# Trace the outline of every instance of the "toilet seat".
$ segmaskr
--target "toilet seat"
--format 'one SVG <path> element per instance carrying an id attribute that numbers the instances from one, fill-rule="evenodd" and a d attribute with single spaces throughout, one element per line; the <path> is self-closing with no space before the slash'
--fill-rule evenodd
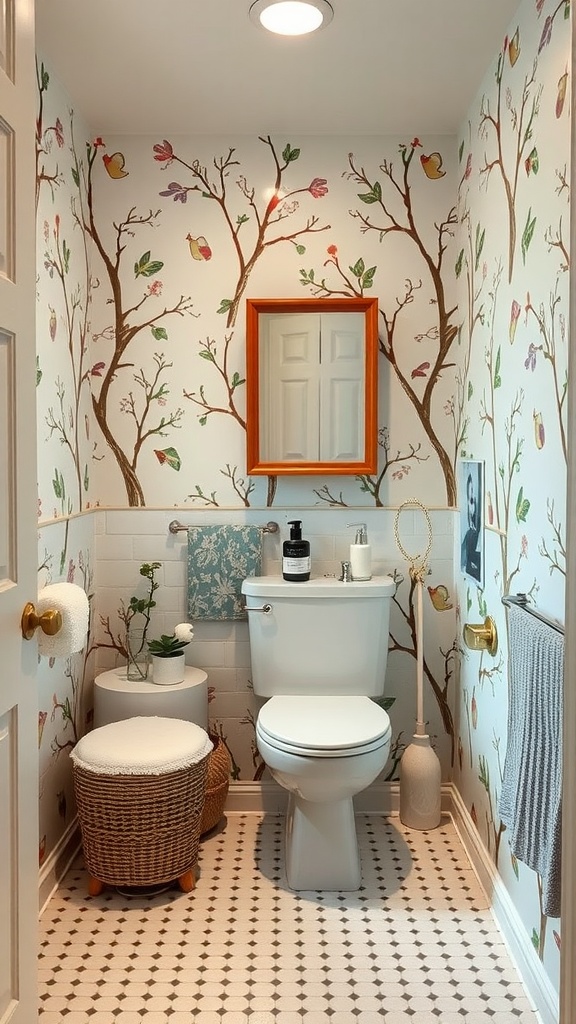
<path id="1" fill-rule="evenodd" d="M 316 696 L 284 695 L 272 697 L 261 709 L 257 721 L 257 733 L 272 746 L 286 752 L 312 757 L 347 757 L 364 753 L 377 749 L 390 741 L 391 725 L 388 714 L 370 698 L 363 696 Z"/>

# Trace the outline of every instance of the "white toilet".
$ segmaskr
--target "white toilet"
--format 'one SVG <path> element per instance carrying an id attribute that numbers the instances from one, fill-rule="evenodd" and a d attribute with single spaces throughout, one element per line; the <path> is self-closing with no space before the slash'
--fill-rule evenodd
<path id="1" fill-rule="evenodd" d="M 255 725 L 258 750 L 275 780 L 290 793 L 286 823 L 286 870 L 289 887 L 296 890 L 358 890 L 361 873 L 354 818 L 353 796 L 369 785 L 385 767 L 390 748 L 391 726 L 387 713 L 370 698 L 383 697 L 387 662 L 390 602 L 396 586 L 389 575 L 349 584 L 327 576 L 302 583 L 287 582 L 277 575 L 245 579 L 242 586 L 248 612 L 253 687 L 256 695 L 268 699 L 262 706 Z"/>

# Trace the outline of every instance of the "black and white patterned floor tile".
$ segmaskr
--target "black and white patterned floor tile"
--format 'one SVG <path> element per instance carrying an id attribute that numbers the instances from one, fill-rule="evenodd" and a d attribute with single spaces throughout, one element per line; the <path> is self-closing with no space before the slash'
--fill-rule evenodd
<path id="1" fill-rule="evenodd" d="M 287 888 L 283 871 L 283 818 L 231 813 L 222 827 L 202 840 L 197 888 L 186 896 L 176 887 L 155 896 L 123 895 L 109 888 L 96 898 L 87 897 L 86 877 L 81 858 L 69 871 L 41 918 L 40 991 L 40 1024 L 415 1024 L 537 1024 L 539 1017 L 531 1007 L 451 820 L 429 833 L 408 831 L 395 817 L 359 816 L 357 822 L 363 873 L 362 888 L 356 893 L 293 892 Z"/>

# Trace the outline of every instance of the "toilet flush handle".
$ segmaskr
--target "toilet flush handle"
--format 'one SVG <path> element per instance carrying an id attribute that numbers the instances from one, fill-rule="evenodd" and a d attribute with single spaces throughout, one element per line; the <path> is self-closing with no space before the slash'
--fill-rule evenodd
<path id="1" fill-rule="evenodd" d="M 244 604 L 244 610 L 247 612 L 259 612 L 265 614 L 270 614 L 273 610 L 271 604 L 267 603 L 260 607 L 249 607 Z"/>

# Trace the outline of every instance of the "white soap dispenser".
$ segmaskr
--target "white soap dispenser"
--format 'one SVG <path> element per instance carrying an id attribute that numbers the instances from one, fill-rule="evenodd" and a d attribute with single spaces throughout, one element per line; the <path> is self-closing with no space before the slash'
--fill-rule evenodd
<path id="1" fill-rule="evenodd" d="M 372 578 L 371 554 L 371 546 L 368 542 L 367 533 L 367 527 L 365 523 L 346 524 L 350 527 L 357 527 L 355 542 L 350 545 L 350 560 L 352 580 L 357 581 L 368 580 Z"/>

